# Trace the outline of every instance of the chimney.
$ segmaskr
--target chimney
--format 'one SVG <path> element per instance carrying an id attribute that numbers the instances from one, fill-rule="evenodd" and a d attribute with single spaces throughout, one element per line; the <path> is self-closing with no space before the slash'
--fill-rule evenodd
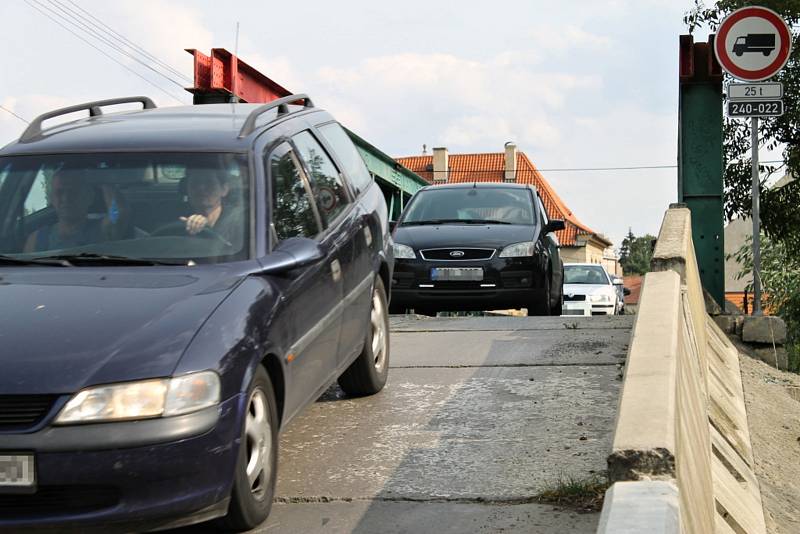
<path id="1" fill-rule="evenodd" d="M 449 169 L 448 152 L 446 147 L 433 147 L 433 179 L 434 184 L 443 184 L 448 182 Z"/>
<path id="2" fill-rule="evenodd" d="M 517 165 L 517 147 L 515 143 L 511 141 L 505 143 L 505 151 L 504 182 L 512 183 L 516 183 Z"/>

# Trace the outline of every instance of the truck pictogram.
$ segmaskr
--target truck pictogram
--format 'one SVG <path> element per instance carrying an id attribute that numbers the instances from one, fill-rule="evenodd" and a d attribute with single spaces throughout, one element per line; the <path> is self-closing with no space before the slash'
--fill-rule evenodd
<path id="1" fill-rule="evenodd" d="M 733 52 L 737 57 L 741 57 L 746 52 L 756 53 L 761 52 L 764 56 L 768 56 L 776 48 L 775 41 L 775 34 L 746 34 L 748 35 L 738 37 L 735 42 L 733 48 Z"/>

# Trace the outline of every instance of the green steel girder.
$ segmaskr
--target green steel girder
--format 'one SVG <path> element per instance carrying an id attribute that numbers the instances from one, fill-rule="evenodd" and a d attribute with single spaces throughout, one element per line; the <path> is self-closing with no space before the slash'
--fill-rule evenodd
<path id="1" fill-rule="evenodd" d="M 383 191 L 390 211 L 389 215 L 391 219 L 396 220 L 409 198 L 421 188 L 430 185 L 423 178 L 398 163 L 392 158 L 351 131 L 346 129 L 365 162 L 368 169 L 376 178 Z"/>
<path id="2" fill-rule="evenodd" d="M 723 133 L 722 73 L 713 55 L 713 34 L 707 43 L 693 43 L 690 35 L 681 37 L 680 93 L 679 114 L 678 195 L 680 202 L 685 203 L 692 213 L 692 234 L 702 285 L 720 305 L 724 304 L 725 286 L 723 188 Z"/>

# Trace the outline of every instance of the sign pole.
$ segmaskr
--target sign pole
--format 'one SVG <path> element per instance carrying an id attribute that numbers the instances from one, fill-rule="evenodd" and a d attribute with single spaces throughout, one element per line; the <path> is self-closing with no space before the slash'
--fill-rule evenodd
<path id="1" fill-rule="evenodd" d="M 753 288 L 754 292 L 753 311 L 754 316 L 762 316 L 761 301 L 760 267 L 761 266 L 760 249 L 760 189 L 758 151 L 758 131 L 759 117 L 751 117 L 751 124 L 752 162 L 752 207 L 753 237 L 752 241 L 753 251 Z"/>

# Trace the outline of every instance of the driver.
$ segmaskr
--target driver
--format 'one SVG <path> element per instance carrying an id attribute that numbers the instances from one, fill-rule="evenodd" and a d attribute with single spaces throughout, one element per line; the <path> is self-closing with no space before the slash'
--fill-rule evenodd
<path id="1" fill-rule="evenodd" d="M 27 237 L 24 252 L 34 252 L 75 247 L 101 242 L 118 237 L 119 230 L 117 226 L 121 226 L 120 215 L 124 215 L 124 206 L 119 206 L 113 216 L 113 220 L 108 216 L 98 219 L 88 218 L 89 209 L 95 198 L 95 192 L 79 172 L 74 170 L 60 169 L 53 174 L 48 193 L 48 203 L 53 206 L 57 216 L 57 222 L 34 231 Z M 116 196 L 112 188 L 104 186 L 103 193 L 107 204 L 116 206 Z"/>
<path id="2" fill-rule="evenodd" d="M 223 201 L 230 192 L 229 184 L 225 178 L 212 169 L 194 169 L 187 179 L 187 188 L 188 200 L 193 214 L 186 217 L 180 217 L 181 221 L 185 222 L 187 234 L 195 235 L 206 229 L 210 229 L 231 244 L 235 245 L 241 242 L 243 235 L 243 209 L 225 205 Z"/>

